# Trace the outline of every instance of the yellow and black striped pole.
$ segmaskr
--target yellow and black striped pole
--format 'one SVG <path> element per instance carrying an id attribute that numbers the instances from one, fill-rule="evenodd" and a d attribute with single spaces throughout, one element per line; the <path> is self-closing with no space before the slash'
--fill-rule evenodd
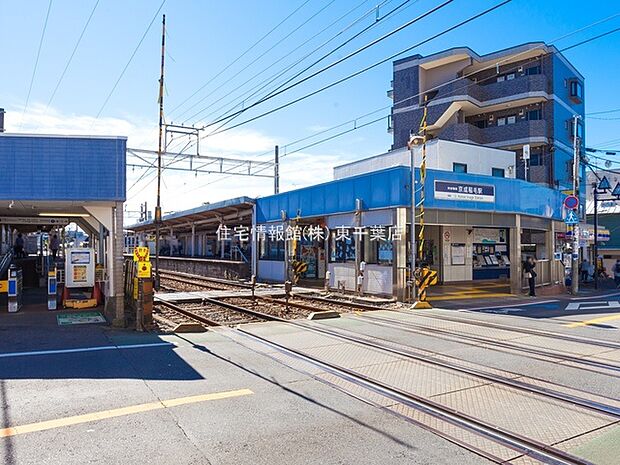
<path id="1" fill-rule="evenodd" d="M 420 168 L 420 199 L 417 205 L 419 212 L 419 229 L 417 245 L 417 259 L 421 266 L 423 260 L 423 254 L 425 242 L 425 227 L 424 216 L 425 212 L 424 208 L 425 194 L 426 164 L 427 119 L 428 110 L 427 106 L 428 100 L 428 96 L 424 95 L 424 107 L 423 116 L 419 128 L 419 132 L 422 136 L 422 158 Z M 425 273 L 432 271 L 426 268 L 421 268 L 415 272 L 419 277 L 419 282 L 416 287 L 417 293 L 413 307 L 417 309 L 432 308 L 426 299 L 426 289 L 428 285 L 425 279 Z M 414 217 L 416 209 L 413 209 Z M 412 218 L 412 222 L 415 222 L 415 218 Z M 417 268 L 414 263 L 413 269 Z"/>

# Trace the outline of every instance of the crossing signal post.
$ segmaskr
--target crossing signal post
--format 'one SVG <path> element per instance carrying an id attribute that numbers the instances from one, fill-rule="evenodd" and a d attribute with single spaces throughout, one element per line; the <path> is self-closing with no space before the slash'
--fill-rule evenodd
<path id="1" fill-rule="evenodd" d="M 427 121 L 429 101 L 437 95 L 437 90 L 424 95 L 424 111 L 417 135 L 411 135 L 408 145 L 410 152 L 411 176 L 411 252 L 410 279 L 414 301 L 413 309 L 425 309 L 432 308 L 430 304 L 426 299 L 426 288 L 437 283 L 437 272 L 422 266 L 425 237 L 424 207 L 425 197 L 426 161 Z M 415 154 L 414 150 L 416 146 L 422 146 L 422 156 L 420 168 L 420 200 L 417 206 L 415 199 L 416 190 L 415 183 Z M 416 205 L 420 211 L 419 220 L 419 233 L 416 241 Z M 416 262 L 421 265 L 419 269 Z"/>

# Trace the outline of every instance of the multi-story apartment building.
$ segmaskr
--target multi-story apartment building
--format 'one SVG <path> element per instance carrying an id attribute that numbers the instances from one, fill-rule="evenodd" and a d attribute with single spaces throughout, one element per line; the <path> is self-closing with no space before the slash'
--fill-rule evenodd
<path id="1" fill-rule="evenodd" d="M 577 134 L 583 148 L 584 78 L 555 47 L 539 42 L 534 42 L 480 56 L 467 47 L 449 49 L 429 56 L 414 55 L 394 62 L 392 89 L 387 92 L 393 100 L 389 131 L 393 133 L 393 150 L 406 146 L 411 131 L 417 132 L 422 117 L 425 94 L 428 107 L 428 135 L 433 138 L 465 142 L 515 151 L 515 177 L 526 179 L 526 163 L 523 158 L 523 145 L 530 145 L 527 180 L 562 189 L 571 188 L 572 182 L 574 115 L 581 115 L 577 128 Z M 458 165 L 458 169 L 466 171 L 466 167 Z"/>

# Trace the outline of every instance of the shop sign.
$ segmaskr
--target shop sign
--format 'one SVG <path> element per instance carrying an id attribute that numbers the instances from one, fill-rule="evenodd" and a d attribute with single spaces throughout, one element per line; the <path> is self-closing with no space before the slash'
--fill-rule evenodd
<path id="1" fill-rule="evenodd" d="M 495 203 L 495 186 L 491 185 L 463 182 L 459 182 L 441 181 L 435 180 L 434 185 L 434 199 L 447 200 L 467 201 Z"/>

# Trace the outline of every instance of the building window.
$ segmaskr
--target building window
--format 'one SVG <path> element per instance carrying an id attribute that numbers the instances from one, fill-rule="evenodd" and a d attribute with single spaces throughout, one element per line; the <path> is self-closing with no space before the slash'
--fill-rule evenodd
<path id="1" fill-rule="evenodd" d="M 506 125 L 506 118 L 502 117 L 497 119 L 497 126 L 502 126 Z"/>
<path id="2" fill-rule="evenodd" d="M 531 153 L 530 155 L 529 166 L 542 166 L 542 154 L 540 153 Z"/>
<path id="3" fill-rule="evenodd" d="M 525 74 L 528 75 L 536 75 L 541 74 L 541 69 L 540 65 L 538 65 L 536 66 L 530 67 L 525 70 Z"/>
<path id="4" fill-rule="evenodd" d="M 583 87 L 581 83 L 577 80 L 573 80 L 571 81 L 570 82 L 570 97 L 575 101 L 581 102 L 583 98 Z"/>
<path id="5" fill-rule="evenodd" d="M 511 80 L 515 79 L 515 73 L 510 73 L 506 75 L 506 80 Z"/>
<path id="6" fill-rule="evenodd" d="M 263 237 L 259 237 L 259 260 L 284 261 L 285 251 L 284 240 L 272 240 L 268 234 Z"/>
<path id="7" fill-rule="evenodd" d="M 532 110 L 527 112 L 527 120 L 533 121 L 534 120 L 541 120 L 542 118 L 542 113 L 540 109 L 535 109 L 537 110 Z"/>
<path id="8" fill-rule="evenodd" d="M 507 124 L 515 124 L 516 122 L 516 115 L 511 115 L 506 118 Z"/>
<path id="9" fill-rule="evenodd" d="M 453 172 L 458 173 L 467 173 L 467 164 L 459 163 L 453 163 Z"/>
<path id="10" fill-rule="evenodd" d="M 502 75 L 497 77 L 497 82 L 501 82 L 505 81 L 505 76 Z"/>
<path id="11" fill-rule="evenodd" d="M 577 122 L 577 137 L 583 139 L 583 124 L 580 118 Z M 570 136 L 574 138 L 574 134 L 575 128 L 574 121 L 572 118 L 571 120 L 567 120 L 567 124 L 569 125 L 570 129 Z"/>
<path id="12" fill-rule="evenodd" d="M 472 124 L 477 127 L 483 129 L 488 127 L 488 121 L 485 119 L 482 120 L 474 121 Z"/>
<path id="13" fill-rule="evenodd" d="M 504 178 L 505 176 L 505 170 L 500 168 L 492 168 L 492 176 L 495 177 L 500 177 Z"/>
<path id="14" fill-rule="evenodd" d="M 340 228 L 330 232 L 330 262 L 344 263 L 347 262 L 355 261 L 355 241 L 353 235 L 353 229 L 340 230 Z"/>

